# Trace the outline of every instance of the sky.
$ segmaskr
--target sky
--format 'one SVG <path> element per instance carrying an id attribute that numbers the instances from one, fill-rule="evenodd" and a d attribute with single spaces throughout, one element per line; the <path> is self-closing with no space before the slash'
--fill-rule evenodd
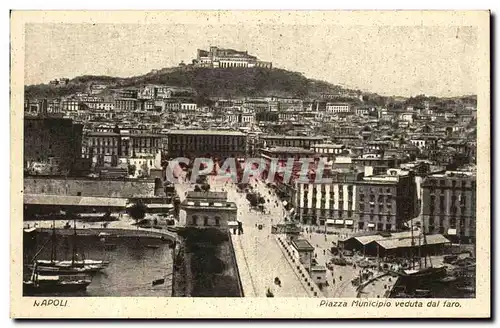
<path id="1" fill-rule="evenodd" d="M 123 77 L 145 74 L 153 69 L 176 66 L 182 61 L 188 63 L 195 58 L 197 49 L 207 49 L 211 46 L 244 50 L 264 61 L 272 61 L 275 67 L 303 73 L 307 77 L 383 95 L 410 96 L 421 94 L 440 96 L 454 96 L 477 93 L 478 54 L 477 49 L 477 31 L 475 27 L 418 26 L 263 25 L 245 25 L 241 24 L 227 25 L 178 25 L 84 24 L 44 24 L 26 24 L 25 37 L 25 84 L 48 83 L 50 79 L 66 77 L 71 78 L 82 75 L 105 75 Z"/>

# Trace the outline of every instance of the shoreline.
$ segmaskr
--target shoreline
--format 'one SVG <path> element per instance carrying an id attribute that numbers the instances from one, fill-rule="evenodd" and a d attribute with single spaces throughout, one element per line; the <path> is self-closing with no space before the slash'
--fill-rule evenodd
<path id="1" fill-rule="evenodd" d="M 148 238 L 161 239 L 166 241 L 175 242 L 178 235 L 165 229 L 165 231 L 157 230 L 152 230 L 141 228 L 131 229 L 133 228 L 125 228 L 117 227 L 107 228 L 97 227 L 99 228 L 90 227 L 88 228 L 77 228 L 76 232 L 78 236 L 92 236 L 99 237 L 100 234 L 107 234 L 101 237 L 112 238 L 128 238 L 132 237 L 139 238 Z M 65 236 L 74 234 L 74 230 L 71 228 L 60 228 L 56 227 L 55 229 L 57 234 Z M 36 232 L 42 232 L 51 233 L 53 229 L 46 227 L 36 227 Z"/>

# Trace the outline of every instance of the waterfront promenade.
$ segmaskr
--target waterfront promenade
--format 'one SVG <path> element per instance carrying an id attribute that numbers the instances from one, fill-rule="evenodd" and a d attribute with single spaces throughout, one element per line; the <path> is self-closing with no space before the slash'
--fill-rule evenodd
<path id="1" fill-rule="evenodd" d="M 78 235 L 93 235 L 98 236 L 101 234 L 107 234 L 119 237 L 137 237 L 164 238 L 172 241 L 176 240 L 177 236 L 176 234 L 167 230 L 165 225 L 164 229 L 143 228 L 132 224 L 136 221 L 124 213 L 119 220 L 107 222 L 107 226 L 103 227 L 103 222 L 82 222 L 77 220 L 76 229 Z M 70 228 L 65 228 L 65 225 L 68 221 L 64 220 L 44 221 L 24 221 L 24 229 L 35 228 L 39 231 L 49 232 L 53 227 L 54 222 L 57 233 L 66 235 L 73 234 L 73 222 L 69 220 Z M 149 218 L 148 214 L 145 218 Z"/>

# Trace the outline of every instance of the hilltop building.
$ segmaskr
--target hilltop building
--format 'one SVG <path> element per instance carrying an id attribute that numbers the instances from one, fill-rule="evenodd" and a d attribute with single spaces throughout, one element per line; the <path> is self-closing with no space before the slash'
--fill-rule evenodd
<path id="1" fill-rule="evenodd" d="M 197 58 L 193 62 L 194 66 L 200 67 L 217 68 L 249 67 L 247 68 L 260 67 L 271 69 L 272 67 L 272 63 L 258 60 L 256 56 L 249 55 L 247 51 L 239 51 L 231 49 L 223 49 L 215 46 L 211 46 L 209 51 L 198 49 Z"/>

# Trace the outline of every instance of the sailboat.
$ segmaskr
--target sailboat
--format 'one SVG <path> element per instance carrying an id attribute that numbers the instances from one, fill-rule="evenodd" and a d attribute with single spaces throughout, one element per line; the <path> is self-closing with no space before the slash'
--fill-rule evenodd
<path id="1" fill-rule="evenodd" d="M 415 268 L 415 262 L 413 256 L 411 260 L 412 268 L 406 270 L 402 270 L 400 277 L 401 281 L 407 284 L 417 284 L 424 283 L 429 281 L 438 280 L 446 277 L 447 273 L 446 268 L 443 266 L 433 267 L 431 258 L 427 256 L 427 254 L 424 255 L 424 264 L 422 267 L 422 258 L 420 257 L 421 247 L 421 239 L 423 239 L 423 245 L 427 245 L 424 224 L 422 224 L 422 228 L 417 230 L 419 230 L 418 241 L 419 263 L 418 268 Z M 411 227 L 411 232 L 412 244 L 414 247 L 414 236 L 413 221 Z M 429 260 L 429 266 L 426 264 Z"/>
<path id="2" fill-rule="evenodd" d="M 91 282 L 92 281 L 91 276 L 87 275 L 70 276 L 64 275 L 49 275 L 41 274 L 35 261 L 30 279 L 23 281 L 23 291 L 28 294 L 49 293 L 58 293 L 69 292 L 84 291 Z"/>
<path id="3" fill-rule="evenodd" d="M 92 274 L 99 272 L 109 265 L 109 261 L 97 260 L 89 260 L 85 259 L 81 260 L 76 257 L 78 257 L 76 247 L 76 219 L 74 225 L 74 238 L 72 252 L 72 260 L 56 260 L 57 240 L 55 229 L 55 221 L 53 225 L 52 239 L 52 245 L 51 260 L 35 260 L 33 266 L 37 268 L 37 273 L 48 274 L 58 274 L 62 275 L 83 273 Z M 38 255 L 37 253 L 34 258 Z"/>

